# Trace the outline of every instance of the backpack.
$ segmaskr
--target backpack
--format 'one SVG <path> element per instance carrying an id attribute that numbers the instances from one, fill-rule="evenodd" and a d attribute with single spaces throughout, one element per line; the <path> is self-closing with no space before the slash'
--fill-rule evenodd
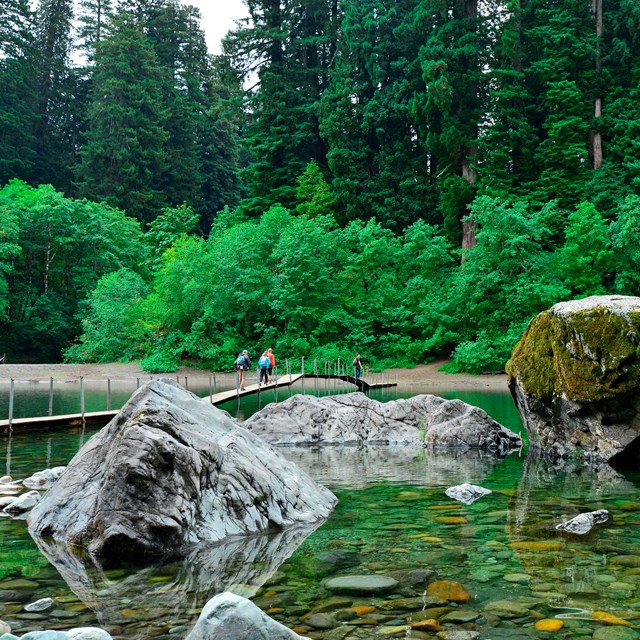
<path id="1" fill-rule="evenodd" d="M 270 363 L 268 356 L 261 356 L 258 362 L 258 366 L 262 369 L 267 369 L 271 366 Z"/>
<path id="2" fill-rule="evenodd" d="M 244 368 L 244 367 L 246 363 L 244 355 L 240 354 L 236 359 L 234 363 L 235 368 L 238 369 Z"/>

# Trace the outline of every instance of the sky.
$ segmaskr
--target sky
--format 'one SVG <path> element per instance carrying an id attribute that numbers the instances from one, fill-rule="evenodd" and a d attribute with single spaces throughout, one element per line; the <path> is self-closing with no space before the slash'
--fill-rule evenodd
<path id="1" fill-rule="evenodd" d="M 247 9 L 242 0 L 183 0 L 183 4 L 187 4 L 195 6 L 200 9 L 203 19 L 201 23 L 206 35 L 209 52 L 215 54 L 220 53 L 220 42 L 223 36 L 231 29 L 235 27 L 234 20 L 247 16 Z"/>

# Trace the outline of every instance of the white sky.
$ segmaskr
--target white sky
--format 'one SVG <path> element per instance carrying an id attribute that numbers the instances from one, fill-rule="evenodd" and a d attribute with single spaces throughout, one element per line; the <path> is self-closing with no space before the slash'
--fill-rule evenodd
<path id="1" fill-rule="evenodd" d="M 228 31 L 235 27 L 234 20 L 248 16 L 247 9 L 242 0 L 183 0 L 183 4 L 189 4 L 199 8 L 203 18 L 201 23 L 206 35 L 209 52 L 215 54 L 220 53 L 220 41 Z"/>

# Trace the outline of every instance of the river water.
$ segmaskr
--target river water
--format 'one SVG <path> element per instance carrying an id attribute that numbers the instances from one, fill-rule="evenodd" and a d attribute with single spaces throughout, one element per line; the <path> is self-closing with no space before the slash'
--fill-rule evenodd
<path id="1" fill-rule="evenodd" d="M 299 529 L 195 549 L 182 561 L 142 567 L 103 566 L 70 549 L 34 543 L 23 520 L 0 517 L 0 618 L 9 622 L 19 635 L 33 629 L 100 625 L 119 638 L 185 638 L 205 601 L 225 589 L 249 597 L 273 618 L 311 638 L 331 640 L 395 637 L 434 638 L 435 629 L 476 631 L 485 640 L 551 637 L 544 625 L 563 625 L 553 637 L 607 640 L 640 638 L 640 477 L 619 474 L 608 466 L 585 468 L 578 464 L 555 469 L 521 451 L 501 460 L 473 453 L 439 454 L 411 448 L 375 447 L 367 448 L 283 449 L 284 453 L 337 495 L 340 501 L 329 520 L 314 530 Z M 0 470 L 18 478 L 68 461 L 93 432 L 71 429 L 20 434 L 0 441 Z M 450 392 L 439 394 L 483 407 L 494 418 L 516 432 L 522 429 L 518 415 L 508 393 Z M 394 577 L 399 583 L 388 592 L 332 592 L 330 578 L 380 574 Z M 608 509 L 611 520 L 582 537 L 559 534 L 554 526 L 584 511 Z M 464 482 L 482 485 L 493 492 L 467 507 L 445 496 L 445 488 Z M 263 394 L 221 407 L 243 419 L 274 398 Z M 55 598 L 53 611 L 26 614 L 23 604 L 45 597 Z M 383 401 L 428 390 L 413 388 L 377 392 Z M 280 400 L 299 389 L 278 391 Z M 347 392 L 347 386 L 330 391 Z"/>

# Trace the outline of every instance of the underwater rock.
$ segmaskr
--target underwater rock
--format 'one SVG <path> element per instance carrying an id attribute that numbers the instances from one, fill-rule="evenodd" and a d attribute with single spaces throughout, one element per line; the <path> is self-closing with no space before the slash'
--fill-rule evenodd
<path id="1" fill-rule="evenodd" d="M 607 510 L 602 509 L 591 512 L 583 513 L 563 523 L 556 525 L 555 529 L 575 534 L 582 535 L 588 533 L 595 525 L 605 523 L 609 518 L 609 514 Z"/>
<path id="2" fill-rule="evenodd" d="M 369 575 L 350 575 L 333 578 L 326 581 L 325 588 L 336 593 L 347 594 L 365 594 L 370 595 L 387 593 L 394 590 L 399 584 L 397 580 L 388 576 L 374 574 Z"/>
<path id="3" fill-rule="evenodd" d="M 48 597 L 47 598 L 43 598 L 36 601 L 28 604 L 24 606 L 25 611 L 30 612 L 38 612 L 45 611 L 51 609 L 55 605 L 55 601 L 52 598 Z"/>
<path id="4" fill-rule="evenodd" d="M 254 640 L 303 640 L 305 639 L 268 616 L 249 600 L 228 592 L 224 592 L 215 596 L 205 605 L 196 624 L 185 640 L 243 640 L 247 638 Z"/>
<path id="5" fill-rule="evenodd" d="M 296 394 L 282 403 L 268 405 L 245 421 L 244 426 L 269 442 L 279 445 L 348 445 L 381 444 L 421 445 L 430 448 L 479 449 L 503 455 L 523 445 L 521 438 L 492 419 L 481 409 L 457 400 L 448 400 L 428 394 L 381 403 L 360 392 L 334 396 L 319 397 Z"/>
<path id="6" fill-rule="evenodd" d="M 551 458 L 575 457 L 590 461 L 608 461 L 624 452 L 637 461 L 640 442 L 640 298 L 623 296 L 593 296 L 584 299 L 558 303 L 532 320 L 512 354 L 506 368 L 509 378 L 509 386 L 534 449 Z"/>
<path id="7" fill-rule="evenodd" d="M 91 554 L 122 560 L 129 558 L 139 561 L 148 556 L 183 554 L 187 548 L 199 542 L 217 542 L 228 538 L 321 521 L 329 515 L 337 500 L 331 492 L 315 483 L 310 477 L 273 447 L 242 427 L 227 414 L 167 379 L 151 381 L 137 391 L 113 420 L 86 443 L 28 518 L 30 532 L 36 537 L 45 536 L 73 545 L 86 547 Z"/>
<path id="8" fill-rule="evenodd" d="M 454 487 L 453 486 L 444 491 L 447 496 L 468 505 L 473 503 L 478 499 L 484 496 L 492 493 L 491 490 L 475 485 L 472 485 L 468 483 L 464 483 Z"/>

